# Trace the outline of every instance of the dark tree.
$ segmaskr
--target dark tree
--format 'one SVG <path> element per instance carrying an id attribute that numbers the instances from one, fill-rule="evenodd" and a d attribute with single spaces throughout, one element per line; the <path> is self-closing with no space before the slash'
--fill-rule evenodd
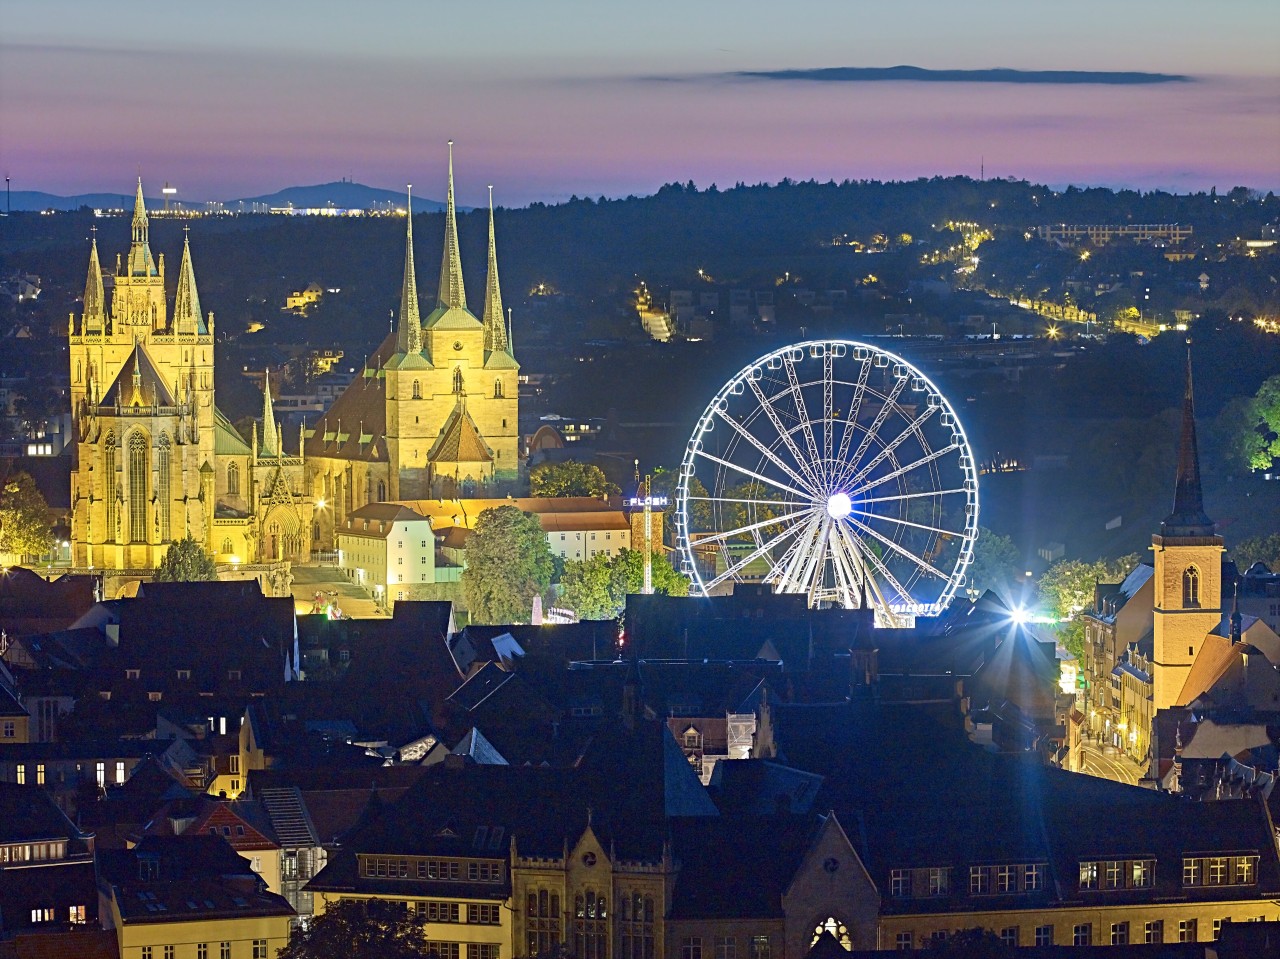
<path id="1" fill-rule="evenodd" d="M 212 556 L 188 533 L 185 538 L 171 543 L 156 571 L 155 580 L 161 582 L 179 582 L 212 581 L 217 579 L 216 567 Z"/>
<path id="2" fill-rule="evenodd" d="M 331 904 L 306 927 L 296 930 L 287 946 L 278 952 L 278 959 L 410 959 L 423 959 L 430 954 L 430 943 L 425 940 L 425 920 L 418 917 L 401 902 L 373 899 L 369 900 L 344 900 Z"/>

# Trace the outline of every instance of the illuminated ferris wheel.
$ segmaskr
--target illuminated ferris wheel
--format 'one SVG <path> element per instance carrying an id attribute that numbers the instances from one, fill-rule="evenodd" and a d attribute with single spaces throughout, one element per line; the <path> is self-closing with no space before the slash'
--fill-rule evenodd
<path id="1" fill-rule="evenodd" d="M 904 359 L 873 346 L 847 340 L 814 340 L 778 349 L 742 369 L 714 397 L 697 423 L 681 464 L 675 520 L 682 564 L 696 595 L 727 591 L 735 581 L 765 582 L 778 592 L 805 594 L 810 606 L 871 607 L 882 625 L 907 625 L 917 616 L 937 615 L 965 583 L 965 570 L 972 560 L 979 511 L 977 477 L 971 449 L 955 411 L 930 380 Z"/>

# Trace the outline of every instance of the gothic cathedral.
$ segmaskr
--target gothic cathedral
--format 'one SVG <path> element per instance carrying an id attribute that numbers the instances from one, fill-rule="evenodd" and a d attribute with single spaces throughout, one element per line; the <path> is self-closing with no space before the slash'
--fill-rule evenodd
<path id="1" fill-rule="evenodd" d="M 71 482 L 73 565 L 101 570 L 143 571 L 156 568 L 171 542 L 190 534 L 224 563 L 267 563 L 308 558 L 311 548 L 311 497 L 302 456 L 287 457 L 272 411 L 269 386 L 264 390 L 262 439 L 247 444 L 217 407 L 214 398 L 214 316 L 201 313 L 189 241 L 185 240 L 171 313 L 166 295 L 164 257 L 152 257 L 148 219 L 139 180 L 128 256 L 117 257 L 111 301 L 107 302 L 95 238 L 92 244 L 82 315 L 69 320 L 69 352 L 74 448 Z"/>
<path id="2" fill-rule="evenodd" d="M 455 208 L 452 154 L 450 149 L 444 246 L 435 308 L 423 319 L 420 313 L 413 253 L 412 216 L 408 217 L 403 284 L 397 326 L 305 440 L 305 453 L 317 500 L 327 506 L 316 511 L 315 535 L 321 548 L 332 548 L 334 528 L 352 511 L 370 502 L 438 497 L 490 495 L 519 476 L 518 373 L 499 286 L 492 203 L 490 196 L 487 280 L 482 320 L 468 310 L 460 259 Z"/>
<path id="3" fill-rule="evenodd" d="M 216 407 L 214 389 L 214 316 L 201 314 L 189 241 L 185 241 L 171 312 L 166 294 L 164 257 L 153 258 L 141 182 L 136 196 L 129 253 L 117 258 L 112 295 L 108 303 L 94 237 L 81 317 L 68 321 L 74 450 L 71 482 L 73 564 L 101 570 L 143 571 L 157 566 L 171 542 L 190 533 L 223 563 L 305 562 L 313 550 L 332 548 L 334 526 L 366 502 L 490 493 L 519 479 L 518 371 L 500 295 L 491 197 L 487 284 L 482 320 L 468 310 L 460 262 L 450 150 L 444 248 L 436 306 L 424 320 L 420 315 L 413 253 L 412 214 L 408 220 L 399 323 L 314 429 L 301 428 L 296 456 L 286 453 L 284 432 L 274 418 L 269 381 L 264 384 L 262 419 L 247 442 Z"/>

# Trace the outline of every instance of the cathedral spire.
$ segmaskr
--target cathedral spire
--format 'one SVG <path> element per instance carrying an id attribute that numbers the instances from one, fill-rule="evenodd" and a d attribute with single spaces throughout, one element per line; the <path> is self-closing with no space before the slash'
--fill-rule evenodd
<path id="1" fill-rule="evenodd" d="M 174 303 L 173 328 L 177 333 L 194 333 L 203 332 L 203 322 L 189 244 L 189 236 L 184 227 L 184 245 Z"/>
<path id="2" fill-rule="evenodd" d="M 413 248 L 411 183 L 408 187 L 408 202 L 405 259 L 402 297 L 397 334 L 397 351 L 407 353 L 420 353 L 422 349 L 421 322 L 416 284 Z"/>
<path id="3" fill-rule="evenodd" d="M 456 218 L 452 152 L 453 140 L 447 142 L 449 148 L 448 171 L 448 181 L 444 246 L 438 292 L 438 306 L 448 309 L 466 309 L 466 300 L 461 267 Z"/>
<path id="4" fill-rule="evenodd" d="M 132 276 L 148 275 L 157 275 L 156 265 L 149 248 L 149 222 L 145 206 L 141 179 L 139 176 L 132 222 L 131 245 L 128 257 L 128 274 Z"/>
<path id="5" fill-rule="evenodd" d="M 262 419 L 263 423 L 263 430 L 261 446 L 258 455 L 262 457 L 274 457 L 280 455 L 280 442 L 273 411 L 271 393 L 269 381 L 269 370 L 264 370 L 264 390 Z"/>
<path id="6" fill-rule="evenodd" d="M 493 205 L 493 187 L 489 184 L 489 224 L 486 296 L 483 315 L 484 333 L 484 349 L 486 357 L 493 351 L 507 351 L 508 347 L 504 313 L 502 303 L 497 261 Z"/>
<path id="7" fill-rule="evenodd" d="M 83 304 L 83 328 L 102 329 L 105 317 L 105 301 L 103 281 L 96 241 L 96 227 L 92 241 Z"/>
<path id="8" fill-rule="evenodd" d="M 1173 510 L 1163 522 L 1161 528 L 1162 535 L 1176 536 L 1205 537 L 1214 536 L 1214 522 L 1204 513 L 1195 422 L 1194 399 L 1191 358 L 1191 341 L 1187 340 L 1185 387 Z"/>

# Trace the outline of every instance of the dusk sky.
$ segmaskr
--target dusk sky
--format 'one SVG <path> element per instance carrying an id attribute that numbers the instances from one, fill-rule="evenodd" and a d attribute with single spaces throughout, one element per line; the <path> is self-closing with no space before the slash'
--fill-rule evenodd
<path id="1" fill-rule="evenodd" d="M 907 178 L 980 172 L 1046 182 L 1194 189 L 1241 185 L 1280 190 L 1280 4 L 1272 0 L 1076 0 L 970 0 L 761 2 L 513 0 L 434 2 L 243 0 L 163 4 L 88 0 L 2 1 L 0 11 L 0 168 L 17 188 L 55 192 L 118 191 L 140 171 L 150 184 L 168 180 L 189 200 L 243 197 L 350 176 L 358 182 L 442 197 L 446 139 L 454 138 L 460 203 L 481 204 L 488 182 L 507 206 L 584 195 L 649 193 L 668 180 L 729 184 L 793 178 Z M 904 65 L 936 70 L 1127 71 L 1161 75 L 1140 83 L 1064 83 L 1028 74 L 1020 82 L 823 80 L 770 76 L 769 71 Z"/>

